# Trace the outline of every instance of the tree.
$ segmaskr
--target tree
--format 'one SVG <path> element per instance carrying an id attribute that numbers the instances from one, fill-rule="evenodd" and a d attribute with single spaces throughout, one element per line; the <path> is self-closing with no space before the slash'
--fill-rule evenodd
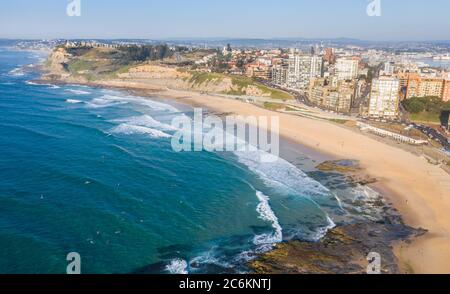
<path id="1" fill-rule="evenodd" d="M 409 103 L 406 103 L 405 107 L 408 112 L 413 113 L 419 113 L 424 111 L 425 110 L 425 106 L 423 102 L 416 99 L 409 101 Z"/>
<path id="2" fill-rule="evenodd" d="M 439 114 L 443 110 L 450 107 L 450 103 L 441 101 L 441 98 L 437 97 L 429 96 L 431 97 L 414 97 L 404 101 L 402 103 L 406 110 L 411 113 L 417 113 L 425 111 L 431 113 L 435 114 Z"/>

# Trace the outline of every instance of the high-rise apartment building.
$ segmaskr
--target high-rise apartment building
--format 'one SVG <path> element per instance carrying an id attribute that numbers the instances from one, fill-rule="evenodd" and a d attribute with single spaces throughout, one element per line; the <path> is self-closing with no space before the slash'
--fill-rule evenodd
<path id="1" fill-rule="evenodd" d="M 370 96 L 369 111 L 369 116 L 378 117 L 393 117 L 398 116 L 399 112 L 399 88 L 400 84 L 398 78 L 388 77 L 381 77 L 377 79 L 373 79 L 372 84 Z"/>
<path id="2" fill-rule="evenodd" d="M 381 75 L 393 75 L 395 70 L 395 63 L 389 61 L 384 63 L 384 68 L 381 72 Z"/>
<path id="3" fill-rule="evenodd" d="M 294 53 L 289 56 L 287 79 L 287 83 L 289 87 L 297 89 L 308 89 L 311 79 L 321 77 L 322 75 L 322 66 L 323 60 L 321 56 L 308 55 L 302 54 Z"/>
<path id="4" fill-rule="evenodd" d="M 359 59 L 355 58 L 353 58 L 341 57 L 336 60 L 336 73 L 338 80 L 352 80 L 357 78 L 358 77 L 358 73 Z"/>
<path id="5" fill-rule="evenodd" d="M 274 65 L 272 68 L 272 82 L 277 85 L 281 85 L 283 86 L 287 84 L 288 68 L 288 66 L 283 64 L 284 65 Z"/>
<path id="6" fill-rule="evenodd" d="M 444 82 L 443 93 L 442 98 L 444 102 L 450 101 L 450 80 L 446 80 L 448 79 L 444 80 Z"/>
<path id="7" fill-rule="evenodd" d="M 325 50 L 324 61 L 329 62 L 327 63 L 332 64 L 334 63 L 336 58 L 335 59 L 334 49 L 332 48 L 326 48 Z"/>

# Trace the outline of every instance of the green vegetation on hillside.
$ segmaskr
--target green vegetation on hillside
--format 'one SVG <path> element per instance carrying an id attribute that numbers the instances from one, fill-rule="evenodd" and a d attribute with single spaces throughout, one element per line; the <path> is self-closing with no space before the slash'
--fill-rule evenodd
<path id="1" fill-rule="evenodd" d="M 221 74 L 217 73 L 197 72 L 193 71 L 191 72 L 192 76 L 189 81 L 189 82 L 194 84 L 196 85 L 200 85 L 211 82 L 211 81 L 215 81 L 219 82 L 223 80 L 224 76 Z"/>
<path id="2" fill-rule="evenodd" d="M 231 79 L 234 89 L 224 92 L 228 95 L 242 96 L 246 95 L 246 89 L 249 87 L 254 87 L 258 89 L 263 93 L 269 97 L 276 99 L 285 100 L 289 100 L 294 98 L 291 95 L 285 92 L 275 89 L 270 88 L 257 82 L 250 78 L 241 76 L 233 76 L 220 73 L 214 73 L 190 71 L 191 78 L 186 80 L 195 85 L 203 85 L 213 81 L 220 82 L 227 78 Z M 182 71 L 181 69 L 178 71 Z"/>
<path id="3" fill-rule="evenodd" d="M 270 88 L 257 82 L 250 78 L 241 76 L 231 76 L 233 86 L 238 89 L 232 90 L 227 92 L 227 94 L 240 96 L 241 95 L 246 95 L 245 89 L 251 86 L 255 87 L 263 93 L 269 97 L 274 99 L 287 100 L 294 99 L 291 95 L 285 92 L 276 89 Z"/>
<path id="4" fill-rule="evenodd" d="M 135 46 L 123 46 L 116 48 L 97 48 L 83 47 L 65 48 L 66 52 L 72 56 L 71 60 L 63 66 L 72 74 L 85 77 L 90 80 L 98 78 L 107 78 L 114 77 L 118 74 L 127 72 L 131 67 L 143 62 L 162 60 L 172 57 L 177 50 L 173 51 L 166 45 L 155 45 Z"/>
<path id="5" fill-rule="evenodd" d="M 414 121 L 418 121 L 438 123 L 440 122 L 440 116 L 442 111 L 446 110 L 450 110 L 450 101 L 446 102 L 442 101 L 439 97 L 413 97 L 402 102 L 402 104 L 406 110 L 410 113 L 410 118 Z"/>

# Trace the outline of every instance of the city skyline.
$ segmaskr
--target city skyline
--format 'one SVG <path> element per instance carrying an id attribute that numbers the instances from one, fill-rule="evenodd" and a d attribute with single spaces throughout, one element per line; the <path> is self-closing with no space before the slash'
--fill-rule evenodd
<path id="1" fill-rule="evenodd" d="M 18 0 L 16 1 L 3 1 L 0 5 L 0 38 L 21 39 L 85 38 L 90 39 L 96 38 L 113 39 L 129 38 L 144 39 L 226 39 L 230 38 L 271 39 L 299 38 L 312 39 L 327 39 L 346 38 L 373 41 L 429 41 L 450 40 L 450 32 L 441 28 L 450 27 L 450 21 L 445 17 L 450 5 L 447 1 L 437 0 L 426 2 L 420 1 L 392 1 L 380 0 L 381 16 L 368 16 L 366 7 L 374 1 L 366 0 L 332 1 L 296 1 L 288 0 L 276 3 L 250 0 L 243 3 L 231 0 L 225 4 L 209 3 L 203 0 L 191 1 L 172 1 L 170 5 L 158 2 L 135 0 L 133 4 L 101 1 L 96 2 L 81 0 L 80 16 L 68 16 L 66 12 L 67 5 L 73 0 L 62 1 L 50 0 L 37 1 Z"/>

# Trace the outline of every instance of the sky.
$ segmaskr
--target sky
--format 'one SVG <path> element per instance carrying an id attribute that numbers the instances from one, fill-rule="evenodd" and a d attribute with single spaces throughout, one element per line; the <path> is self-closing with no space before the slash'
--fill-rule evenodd
<path id="1" fill-rule="evenodd" d="M 0 38 L 36 38 L 41 39 L 64 38 L 131 38 L 154 39 L 194 38 L 352 38 L 365 40 L 400 41 L 450 40 L 450 0 L 444 0 L 125 0 L 0 0 Z M 81 15 L 69 17 L 65 8 L 74 1 L 81 1 Z M 380 1 L 381 16 L 367 16 L 367 6 L 374 1 Z"/>

